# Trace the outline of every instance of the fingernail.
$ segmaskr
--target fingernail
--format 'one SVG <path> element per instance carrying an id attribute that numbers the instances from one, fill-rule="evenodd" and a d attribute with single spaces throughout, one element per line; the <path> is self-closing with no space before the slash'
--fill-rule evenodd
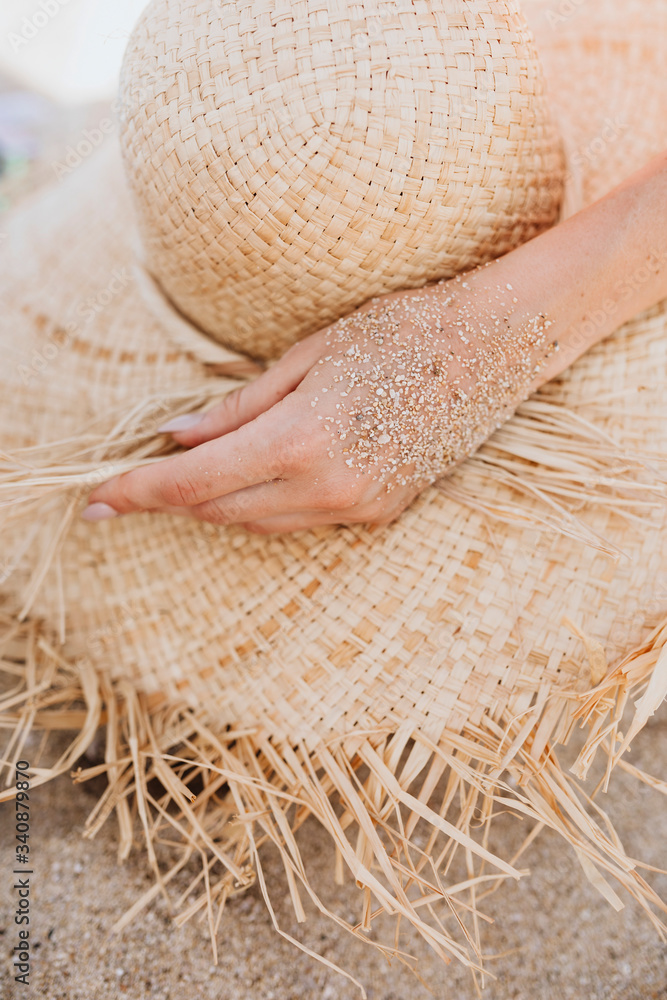
<path id="1" fill-rule="evenodd" d="M 199 424 L 203 419 L 206 414 L 197 413 L 193 414 L 187 414 L 176 417 L 157 428 L 157 433 L 169 433 L 187 430 Z"/>
<path id="2" fill-rule="evenodd" d="M 103 502 L 96 502 L 91 504 L 85 509 L 81 515 L 82 519 L 94 522 L 112 518 L 118 516 L 118 512 L 111 506 Z"/>

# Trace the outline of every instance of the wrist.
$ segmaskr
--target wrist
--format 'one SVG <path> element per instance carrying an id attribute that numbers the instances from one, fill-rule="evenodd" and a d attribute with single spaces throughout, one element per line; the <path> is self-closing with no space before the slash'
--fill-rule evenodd
<path id="1" fill-rule="evenodd" d="M 472 275 L 471 283 L 479 293 L 493 294 L 493 288 L 511 286 L 513 311 L 508 325 L 513 331 L 535 316 L 546 315 L 550 322 L 550 334 L 558 343 L 558 349 L 535 382 L 534 389 L 561 372 L 593 345 L 606 337 L 630 318 L 667 295 L 667 226 L 664 221 L 667 201 L 667 158 L 662 154 L 600 200 Z"/>

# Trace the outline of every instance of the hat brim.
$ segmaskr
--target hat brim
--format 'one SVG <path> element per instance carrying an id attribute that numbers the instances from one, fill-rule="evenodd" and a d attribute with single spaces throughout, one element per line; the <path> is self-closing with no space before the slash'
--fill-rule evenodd
<path id="1" fill-rule="evenodd" d="M 87 712 L 72 750 L 52 771 L 68 768 L 103 717 L 107 724 L 107 772 L 111 781 L 91 829 L 116 808 L 121 822 L 121 854 L 131 843 L 129 795 L 134 793 L 150 851 L 165 824 L 186 833 L 182 858 L 162 878 L 166 883 L 197 846 L 213 859 L 199 905 L 224 898 L 262 872 L 256 846 L 268 838 L 282 851 L 295 910 L 301 916 L 300 891 L 313 892 L 291 832 L 312 812 L 335 839 L 341 861 L 363 890 L 359 934 L 369 926 L 376 907 L 407 918 L 441 955 L 479 963 L 474 918 L 480 885 L 520 874 L 514 865 L 492 854 L 476 824 L 499 802 L 557 830 L 573 844 L 586 874 L 615 906 L 621 901 L 600 872 L 608 872 L 646 905 L 662 905 L 607 829 L 592 820 L 574 779 L 560 768 L 554 748 L 581 719 L 591 730 L 575 769 L 582 777 L 600 748 L 612 763 L 665 695 L 662 618 L 667 600 L 658 583 L 667 542 L 663 529 L 664 375 L 667 370 L 666 311 L 659 306 L 622 328 L 534 398 L 473 458 L 386 528 L 344 527 L 268 539 L 161 515 L 139 515 L 91 527 L 76 518 L 84 490 L 132 462 L 166 453 L 154 428 L 171 414 L 226 392 L 232 385 L 166 338 L 132 272 L 132 224 L 115 153 L 110 151 L 78 168 L 70 178 L 20 211 L 9 224 L 0 296 L 7 307 L 2 333 L 3 521 L 7 642 L 22 639 L 28 665 L 23 693 L 4 704 L 7 718 L 61 726 L 77 696 L 86 698 Z M 471 931 L 427 920 L 428 906 L 466 895 Z M 471 885 L 452 884 L 432 862 L 465 849 L 477 865 Z M 634 691 L 644 692 L 622 741 L 618 739 L 622 707 Z M 159 779 L 165 794 L 153 798 L 148 779 Z"/>

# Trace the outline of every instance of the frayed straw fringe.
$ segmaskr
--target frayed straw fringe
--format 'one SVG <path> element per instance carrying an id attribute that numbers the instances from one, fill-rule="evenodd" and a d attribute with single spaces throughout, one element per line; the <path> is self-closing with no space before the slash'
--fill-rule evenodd
<path id="1" fill-rule="evenodd" d="M 652 456 L 629 451 L 598 426 L 539 393 L 522 404 L 512 418 L 511 432 L 503 426 L 473 455 L 466 460 L 465 488 L 456 470 L 436 484 L 443 493 L 498 520 L 524 527 L 533 526 L 561 533 L 608 553 L 619 554 L 619 550 L 575 514 L 591 503 L 614 510 L 633 522 L 645 518 L 648 511 L 661 509 L 667 496 L 667 470 L 657 468 Z M 31 516 L 46 497 L 67 496 L 72 500 L 59 534 L 63 538 L 83 494 L 111 477 L 154 462 L 179 450 L 170 437 L 156 435 L 155 410 L 160 409 L 160 423 L 180 414 L 208 407 L 244 383 L 242 379 L 210 376 L 174 391 L 145 399 L 130 410 L 120 409 L 115 417 L 101 419 L 87 433 L 42 445 L 18 449 L 11 454 L 0 451 L 0 527 Z M 486 505 L 479 499 L 486 491 L 477 487 L 492 480 L 511 487 L 518 497 L 501 505 Z M 538 508 L 521 502 L 524 495 L 540 501 Z M 57 547 L 47 555 L 51 565 Z"/>
<path id="2" fill-rule="evenodd" d="M 488 919 L 479 906 L 504 880 L 527 874 L 517 863 L 541 828 L 552 828 L 571 844 L 587 878 L 616 910 L 624 904 L 608 879 L 614 880 L 644 908 L 663 940 L 667 927 L 652 909 L 667 913 L 667 908 L 638 872 L 640 865 L 626 854 L 605 813 L 579 786 L 600 749 L 607 759 L 602 788 L 617 763 L 664 793 L 667 786 L 619 759 L 630 740 L 662 701 L 667 685 L 667 620 L 590 691 L 557 691 L 521 716 L 485 721 L 484 728 L 469 727 L 434 744 L 420 731 L 357 731 L 314 747 L 279 745 L 251 730 L 212 731 L 188 708 L 155 704 L 122 681 L 112 687 L 85 660 L 68 663 L 36 623 L 18 624 L 6 615 L 0 622 L 4 634 L 1 666 L 11 683 L 0 705 L 0 724 L 11 733 L 1 762 L 10 784 L 30 731 L 78 730 L 68 750 L 50 767 L 31 767 L 33 787 L 71 769 L 102 724 L 106 725 L 105 762 L 73 773 L 78 783 L 106 773 L 109 783 L 86 822 L 85 836 L 93 837 L 114 811 L 119 825 L 118 859 L 129 855 L 139 821 L 155 883 L 113 927 L 120 931 L 160 894 L 167 899 L 179 925 L 199 913 L 204 915 L 216 959 L 216 935 L 226 900 L 257 880 L 277 930 L 307 953 L 338 969 L 279 928 L 263 876 L 260 851 L 268 841 L 280 851 L 296 920 L 306 920 L 303 895 L 340 926 L 367 941 L 372 922 L 383 912 L 396 917 L 397 937 L 392 944 L 370 943 L 417 972 L 414 958 L 399 948 L 398 927 L 406 919 L 445 962 L 454 957 L 469 967 L 479 985 L 482 966 L 480 923 Z M 336 882 L 347 868 L 362 893 L 360 919 L 354 926 L 329 910 L 313 888 L 294 836 L 307 817 L 314 816 L 331 835 L 336 851 Z M 507 810 L 535 824 L 510 862 L 495 856 L 488 844 L 493 815 Z M 578 721 L 590 730 L 570 776 L 561 769 L 554 746 L 566 742 Z M 168 886 L 177 874 L 198 858 L 200 869 L 177 899 L 169 899 Z M 641 694 L 624 740 L 617 731 L 627 700 Z M 155 856 L 158 844 L 176 848 L 176 860 L 164 871 Z M 464 855 L 467 878 L 447 881 L 456 853 Z M 10 799 L 16 789 L 5 788 L 0 800 Z"/>
<path id="3" fill-rule="evenodd" d="M 215 957 L 217 928 L 227 899 L 257 880 L 278 932 L 327 965 L 333 965 L 279 928 L 262 871 L 260 851 L 270 841 L 281 854 L 295 917 L 305 921 L 304 898 L 364 941 L 375 918 L 384 912 L 396 918 L 396 936 L 392 944 L 371 943 L 417 972 L 415 959 L 399 948 L 400 922 L 409 922 L 445 962 L 455 958 L 469 967 L 478 985 L 482 969 L 480 902 L 507 878 L 520 878 L 519 858 L 542 827 L 550 827 L 572 845 L 588 879 L 616 909 L 624 904 L 608 879 L 614 880 L 641 904 L 662 936 L 667 927 L 651 908 L 667 913 L 667 907 L 638 873 L 638 863 L 627 856 L 606 815 L 579 785 L 600 750 L 607 759 L 602 788 L 617 764 L 664 792 L 667 786 L 621 760 L 624 750 L 667 694 L 667 621 L 610 671 L 600 645 L 583 637 L 589 662 L 592 687 L 588 691 L 556 690 L 527 710 L 443 736 L 435 745 L 419 729 L 356 731 L 316 746 L 278 744 L 250 729 L 218 732 L 203 724 L 189 708 L 156 703 L 122 681 L 113 684 L 96 673 L 88 659 L 70 663 L 56 648 L 64 642 L 64 613 L 58 629 L 28 619 L 31 606 L 77 511 L 82 493 L 112 475 L 157 460 L 175 449 L 149 425 L 156 400 L 148 401 L 76 438 L 0 455 L 0 515 L 7 527 L 32 518 L 55 498 L 67 501 L 57 533 L 33 572 L 20 607 L 0 617 L 1 667 L 9 682 L 0 704 L 0 726 L 10 733 L 2 762 L 9 785 L 31 731 L 77 730 L 68 750 L 50 767 L 32 766 L 33 786 L 70 770 L 92 741 L 99 726 L 106 725 L 105 763 L 74 772 L 78 782 L 106 773 L 108 784 L 87 822 L 85 835 L 92 838 L 113 812 L 119 825 L 118 858 L 129 856 L 138 820 L 156 882 L 115 925 L 119 931 L 159 894 L 168 898 L 168 884 L 194 859 L 202 866 L 183 895 L 171 902 L 179 924 L 200 912 L 206 919 Z M 608 506 L 631 520 L 664 505 L 665 483 L 650 461 L 627 455 L 611 437 L 581 417 L 539 395 L 519 408 L 510 434 L 503 428 L 467 463 L 465 490 L 455 473 L 439 485 L 446 493 L 503 521 L 561 531 L 608 552 L 611 547 L 576 514 L 590 503 Z M 308 878 L 295 835 L 307 816 L 314 816 L 331 835 L 336 851 L 336 881 L 348 869 L 362 893 L 360 921 L 353 926 L 326 908 Z M 509 863 L 496 856 L 489 847 L 492 816 L 507 810 L 536 823 Z M 240 383 L 216 377 L 176 393 L 166 401 L 171 415 L 205 406 Z M 484 508 L 474 487 L 475 476 L 492 477 L 517 489 L 520 498 L 500 508 Z M 589 733 L 569 776 L 559 764 L 554 745 L 567 742 L 577 722 Z M 156 846 L 178 847 L 178 859 L 165 871 L 158 864 Z M 617 730 L 628 698 L 640 695 L 624 739 Z M 466 879 L 448 882 L 455 855 L 465 858 Z M 520 502 L 522 492 L 541 501 L 529 509 Z M 11 798 L 15 789 L 7 787 L 0 800 Z"/>

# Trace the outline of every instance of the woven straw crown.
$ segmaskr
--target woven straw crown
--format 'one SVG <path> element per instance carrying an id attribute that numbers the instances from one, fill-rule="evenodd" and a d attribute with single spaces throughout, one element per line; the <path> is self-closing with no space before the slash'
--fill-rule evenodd
<path id="1" fill-rule="evenodd" d="M 205 331 L 234 349 L 260 357 L 276 357 L 295 341 L 329 323 L 377 294 L 450 276 L 512 249 L 555 221 L 561 197 L 563 168 L 558 139 L 548 114 L 540 68 L 524 20 L 506 0 L 413 4 L 403 0 L 382 0 L 366 7 L 350 2 L 235 2 L 171 0 L 149 5 L 128 46 L 122 80 L 122 146 L 149 269 L 179 309 Z"/>
<path id="2" fill-rule="evenodd" d="M 429 489 L 389 528 L 350 526 L 268 538 L 148 512 L 91 526 L 76 517 L 92 484 L 175 450 L 155 429 L 170 416 L 208 404 L 238 386 L 239 350 L 262 358 L 382 289 L 418 283 L 505 251 L 555 219 L 563 175 L 531 36 L 513 3 L 450 0 L 361 9 L 320 3 L 237 5 L 163 0 L 150 4 L 129 45 L 123 80 L 122 150 L 130 192 L 115 148 L 92 159 L 59 187 L 43 193 L 6 222 L 0 385 L 3 666 L 15 686 L 0 707 L 12 735 L 3 760 L 18 760 L 31 726 L 80 726 L 69 752 L 49 768 L 35 763 L 35 783 L 71 767 L 103 722 L 106 726 L 105 761 L 78 777 L 106 772 L 110 783 L 88 825 L 91 834 L 116 811 L 121 858 L 131 850 L 139 823 L 156 873 L 155 841 L 182 839 L 182 852 L 159 877 L 164 888 L 189 862 L 197 909 L 215 910 L 258 875 L 266 898 L 259 847 L 268 839 L 280 850 L 296 917 L 304 917 L 303 894 L 320 900 L 300 857 L 297 831 L 314 814 L 336 845 L 336 878 L 349 873 L 361 891 L 357 934 L 364 936 L 380 911 L 412 924 L 438 954 L 480 966 L 479 888 L 522 873 L 489 846 L 490 818 L 508 808 L 556 830 L 573 845 L 586 875 L 616 907 L 622 903 L 603 872 L 648 906 L 664 907 L 559 760 L 557 747 L 580 721 L 591 728 L 574 770 L 583 778 L 599 750 L 612 766 L 664 695 L 665 593 L 654 588 L 667 555 L 664 521 L 667 341 L 664 304 L 635 319 L 520 407 L 515 416 L 448 478 Z M 586 21 L 538 34 L 561 136 L 568 150 L 587 149 L 618 98 L 617 67 L 608 81 L 609 53 L 626 53 L 628 132 L 609 161 L 568 161 L 566 208 L 586 203 L 667 142 L 648 41 L 659 13 L 636 13 L 643 44 L 630 44 L 627 22 L 607 0 L 587 0 Z M 631 593 L 644 607 L 641 640 L 616 626 Z M 574 71 L 588 52 L 596 82 L 582 99 Z M 632 719 L 620 722 L 632 694 L 641 694 Z M 396 955 L 394 938 L 376 945 Z"/>

